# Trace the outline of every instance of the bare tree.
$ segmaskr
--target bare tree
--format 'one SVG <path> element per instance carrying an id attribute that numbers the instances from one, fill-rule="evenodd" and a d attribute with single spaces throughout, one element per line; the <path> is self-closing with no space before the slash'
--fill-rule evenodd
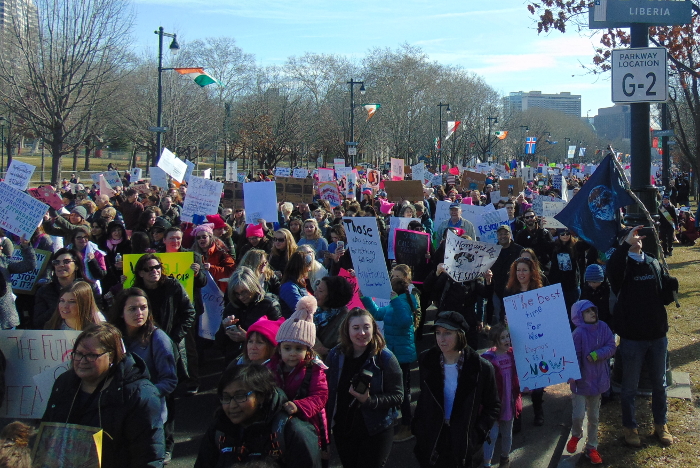
<path id="1" fill-rule="evenodd" d="M 117 77 L 116 71 L 123 65 L 128 49 L 130 38 L 128 34 L 133 20 L 133 13 L 129 0 L 34 0 L 38 13 L 38 22 L 30 17 L 12 18 L 6 34 L 8 59 L 0 60 L 0 98 L 7 107 L 22 120 L 52 149 L 52 183 L 58 182 L 62 156 L 74 150 L 68 142 L 78 145 L 83 143 L 90 132 L 88 122 L 97 103 L 108 97 L 100 89 Z"/>

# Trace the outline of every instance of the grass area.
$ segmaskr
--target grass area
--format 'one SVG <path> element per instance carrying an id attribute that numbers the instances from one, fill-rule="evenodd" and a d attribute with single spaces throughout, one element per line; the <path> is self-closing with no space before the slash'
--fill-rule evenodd
<path id="1" fill-rule="evenodd" d="M 687 247 L 676 245 L 672 256 L 667 259 L 671 275 L 677 277 L 680 283 L 680 309 L 673 304 L 667 307 L 669 326 L 668 332 L 670 364 L 673 370 L 690 373 L 693 396 L 692 400 L 668 399 L 668 429 L 674 437 L 674 445 L 664 448 L 654 436 L 649 435 L 653 432 L 653 420 L 651 412 L 651 398 L 637 397 L 637 420 L 640 425 L 639 431 L 644 447 L 639 449 L 625 446 L 622 436 L 622 422 L 619 398 L 601 407 L 600 418 L 600 435 L 599 450 L 607 467 L 694 467 L 700 465 L 700 353 L 700 325 L 697 320 L 697 312 L 700 308 L 700 242 L 694 246 Z M 577 466 L 588 466 L 589 462 L 582 457 Z"/>

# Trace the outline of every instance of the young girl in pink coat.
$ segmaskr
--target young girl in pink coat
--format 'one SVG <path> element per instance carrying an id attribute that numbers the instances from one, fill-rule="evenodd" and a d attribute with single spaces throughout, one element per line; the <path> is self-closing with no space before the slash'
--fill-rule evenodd
<path id="1" fill-rule="evenodd" d="M 319 437 L 319 446 L 322 451 L 324 466 L 328 465 L 328 432 L 326 424 L 325 406 L 328 399 L 328 387 L 325 374 L 327 368 L 312 350 L 316 340 L 316 328 L 312 317 L 317 308 L 317 302 L 314 296 L 305 296 L 297 303 L 295 312 L 280 327 L 276 336 L 277 346 L 272 358 L 266 365 L 272 372 L 279 388 L 285 392 L 289 401 L 283 405 L 287 413 L 309 422 L 314 426 Z"/>

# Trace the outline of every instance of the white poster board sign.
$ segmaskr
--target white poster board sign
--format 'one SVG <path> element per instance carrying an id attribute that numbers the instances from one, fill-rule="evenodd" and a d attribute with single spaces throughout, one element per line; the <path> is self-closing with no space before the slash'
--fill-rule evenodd
<path id="1" fill-rule="evenodd" d="M 541 388 L 581 378 L 577 357 L 573 342 L 566 306 L 560 283 L 504 298 L 504 303 L 521 390 Z"/>
<path id="2" fill-rule="evenodd" d="M 385 260 L 376 218 L 372 217 L 344 217 L 343 220 L 349 248 L 353 259 L 353 264 L 360 289 L 364 296 L 386 299 L 391 299 L 391 286 Z"/>
<path id="3" fill-rule="evenodd" d="M 481 216 L 485 211 L 485 207 L 482 206 L 462 204 L 459 205 L 462 211 L 461 217 L 471 222 L 475 227 L 482 222 Z"/>
<path id="4" fill-rule="evenodd" d="M 21 191 L 26 190 L 33 174 L 35 170 L 35 166 L 13 159 L 5 176 L 5 183 Z"/>
<path id="5" fill-rule="evenodd" d="M 431 182 L 430 182 L 432 186 L 436 186 L 444 184 L 443 183 L 444 179 L 442 174 L 439 173 L 437 174 L 432 175 Z"/>
<path id="6" fill-rule="evenodd" d="M 184 177 L 184 181 L 189 183 L 189 179 L 192 175 L 194 171 L 195 167 L 195 164 L 188 160 L 183 161 L 187 167 Z"/>
<path id="7" fill-rule="evenodd" d="M 302 179 L 307 177 L 309 173 L 307 169 L 299 168 L 293 170 L 292 177 L 295 178 L 300 178 Z"/>
<path id="8" fill-rule="evenodd" d="M 251 182 L 243 184 L 246 223 L 251 224 L 257 224 L 259 219 L 263 219 L 267 222 L 277 222 L 278 212 L 276 186 L 276 182 Z"/>
<path id="9" fill-rule="evenodd" d="M 24 235 L 26 239 L 30 239 L 37 227 L 43 219 L 44 215 L 50 207 L 24 192 L 12 187 L 4 182 L 0 182 L 0 228 L 20 236 Z"/>
<path id="10" fill-rule="evenodd" d="M 446 239 L 444 263 L 447 274 L 454 280 L 458 282 L 462 282 L 471 281 L 481 276 L 495 263 L 501 250 L 501 246 L 497 244 L 491 244 L 470 240 L 463 239 L 450 230 Z"/>
<path id="11" fill-rule="evenodd" d="M 4 418 L 17 419 L 39 419 L 43 416 L 54 382 L 59 375 L 71 368 L 72 363 L 70 356 L 75 340 L 79 335 L 80 331 L 38 330 L 1 330 L 0 335 L 0 347 L 7 362 L 5 374 L 6 393 L 0 412 Z"/>
<path id="12" fill-rule="evenodd" d="M 99 187 L 100 175 L 103 175 L 106 181 L 109 183 L 110 187 L 121 187 L 123 186 L 120 175 L 119 175 L 118 171 L 114 170 L 112 171 L 108 171 L 100 173 L 91 174 L 91 178 L 95 186 Z"/>
<path id="13" fill-rule="evenodd" d="M 489 244 L 494 244 L 498 242 L 497 237 L 497 229 L 501 226 L 510 224 L 506 208 L 501 209 L 484 211 L 481 216 L 481 220 L 479 224 L 475 224 L 475 230 L 479 241 Z M 492 207 L 494 205 L 488 205 Z"/>
<path id="14" fill-rule="evenodd" d="M 425 164 L 426 163 L 422 162 L 413 166 L 412 167 L 412 180 L 418 180 L 422 182 L 420 183 L 423 183 L 425 178 Z"/>
<path id="15" fill-rule="evenodd" d="M 217 214 L 223 188 L 223 183 L 191 175 L 181 215 L 182 220 L 188 222 L 193 222 L 193 216 L 196 215 L 204 216 Z"/>
<path id="16" fill-rule="evenodd" d="M 338 180 L 342 178 L 347 176 L 352 173 L 352 168 L 350 167 L 340 166 L 335 168 L 335 172 Z"/>
<path id="17" fill-rule="evenodd" d="M 199 336 L 205 339 L 211 340 L 215 340 L 215 335 L 219 328 L 223 317 L 224 303 L 224 297 L 223 293 L 216 282 L 208 271 L 206 273 L 208 281 L 205 286 L 201 288 L 201 295 L 204 309 L 204 313 L 199 316 Z"/>
<path id="18" fill-rule="evenodd" d="M 276 167 L 275 170 L 275 177 L 291 177 L 292 171 L 292 169 L 287 167 L 288 168 L 282 167 Z"/>
<path id="19" fill-rule="evenodd" d="M 142 169 L 140 168 L 135 167 L 130 170 L 130 182 L 133 184 L 142 179 Z"/>
<path id="20" fill-rule="evenodd" d="M 323 168 L 319 168 L 318 170 L 319 182 L 330 182 L 334 180 L 334 171 L 331 169 Z"/>
<path id="21" fill-rule="evenodd" d="M 150 185 L 162 188 L 166 190 L 168 189 L 168 185 L 167 174 L 161 168 L 157 167 L 151 167 L 149 171 L 151 179 L 150 181 Z"/>
<path id="22" fill-rule="evenodd" d="M 395 241 L 395 233 L 396 229 L 408 229 L 408 224 L 412 221 L 421 221 L 417 218 L 412 218 L 396 217 L 392 216 L 390 219 L 390 226 L 388 244 L 388 258 L 393 260 L 395 257 L 394 243 Z"/>
<path id="23" fill-rule="evenodd" d="M 404 180 L 405 175 L 404 172 L 404 160 L 399 158 L 391 158 L 391 179 L 400 181 Z"/>
<path id="24" fill-rule="evenodd" d="M 543 224 L 545 228 L 563 229 L 567 227 L 554 218 L 567 204 L 562 202 L 555 202 L 545 201 L 542 205 L 542 216 L 544 217 Z"/>
<path id="25" fill-rule="evenodd" d="M 157 165 L 159 167 L 179 183 L 182 183 L 188 166 L 181 160 L 175 156 L 176 155 L 166 148 L 163 148 L 162 154 Z"/>
<path id="26" fill-rule="evenodd" d="M 338 158 L 334 158 L 334 169 L 336 169 L 336 170 L 340 167 L 345 167 L 345 159 Z"/>
<path id="27" fill-rule="evenodd" d="M 434 225 L 436 229 L 441 225 L 441 223 L 449 219 L 450 217 L 449 209 L 452 202 L 448 201 L 437 201 L 435 217 L 434 221 Z"/>

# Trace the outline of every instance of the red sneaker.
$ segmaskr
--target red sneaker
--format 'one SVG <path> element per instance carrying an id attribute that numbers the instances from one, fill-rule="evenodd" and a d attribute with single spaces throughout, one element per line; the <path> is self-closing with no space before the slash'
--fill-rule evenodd
<path id="1" fill-rule="evenodd" d="M 578 437 L 572 436 L 568 442 L 566 446 L 566 448 L 567 452 L 572 454 L 576 452 L 578 443 L 581 439 Z"/>
<path id="2" fill-rule="evenodd" d="M 596 464 L 601 464 L 604 462 L 603 461 L 600 455 L 596 449 L 592 448 L 584 450 L 584 455 L 590 460 L 591 464 L 598 465 Z"/>

